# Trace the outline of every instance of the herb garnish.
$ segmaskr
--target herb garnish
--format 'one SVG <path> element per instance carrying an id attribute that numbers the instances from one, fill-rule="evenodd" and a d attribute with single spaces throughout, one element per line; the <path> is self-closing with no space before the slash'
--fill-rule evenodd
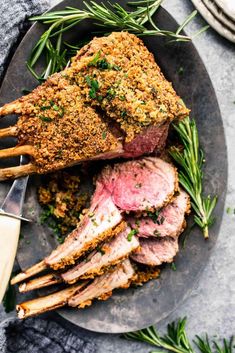
<path id="1" fill-rule="evenodd" d="M 102 133 L 102 140 L 105 140 L 107 135 L 107 133 L 108 132 L 104 131 Z"/>
<path id="2" fill-rule="evenodd" d="M 50 75 L 61 70 L 65 67 L 68 60 L 67 49 L 63 49 L 63 35 L 74 26 L 86 19 L 91 19 L 100 27 L 104 34 L 107 34 L 107 28 L 111 31 L 127 31 L 135 34 L 139 36 L 159 36 L 168 38 L 171 41 L 189 41 L 196 36 L 206 30 L 209 26 L 203 27 L 191 37 L 181 34 L 186 25 L 196 16 L 197 11 L 193 11 L 178 28 L 175 32 L 168 30 L 160 29 L 153 19 L 154 15 L 161 5 L 162 0 L 144 0 L 127 3 L 134 8 L 128 11 L 117 3 L 99 4 L 93 1 L 87 2 L 83 0 L 84 10 L 72 7 L 67 7 L 63 10 L 59 11 L 48 12 L 42 15 L 30 18 L 31 21 L 38 21 L 50 26 L 41 36 L 39 40 L 34 47 L 27 63 L 27 67 L 35 78 L 41 82 L 44 80 L 45 73 Z M 35 66 L 43 54 L 46 59 L 46 67 L 39 75 L 35 71 Z M 103 60 L 101 67 L 105 68 L 106 64 Z M 113 69 L 117 70 L 121 69 L 117 66 L 113 66 Z M 74 47 L 70 43 L 66 43 L 66 46 Z"/>
<path id="3" fill-rule="evenodd" d="M 51 122 L 52 120 L 52 118 L 42 115 L 39 115 L 39 117 L 42 121 L 47 122 Z"/>
<path id="4" fill-rule="evenodd" d="M 123 335 L 124 338 L 131 339 L 148 343 L 158 348 L 157 350 L 152 351 L 151 353 L 162 352 L 158 349 L 163 349 L 165 351 L 177 353 L 196 353 L 195 349 L 192 346 L 187 335 L 185 327 L 186 327 L 186 318 L 177 320 L 179 322 L 173 322 L 167 326 L 167 333 L 161 336 L 155 328 L 156 327 L 151 326 L 145 329 L 134 332 L 131 332 Z M 213 340 L 212 342 L 214 347 L 212 348 L 211 344 L 207 335 L 203 338 L 197 335 L 193 342 L 197 347 L 201 353 L 233 353 L 233 335 L 229 340 L 223 339 L 223 346 Z"/>
<path id="5" fill-rule="evenodd" d="M 133 236 L 137 234 L 138 234 L 138 230 L 134 229 L 132 229 L 127 236 L 127 240 L 130 241 L 131 241 Z"/>
<path id="6" fill-rule="evenodd" d="M 172 262 L 171 265 L 171 269 L 174 271 L 176 271 L 176 266 L 174 262 Z"/>
<path id="7" fill-rule="evenodd" d="M 199 146 L 198 130 L 195 121 L 190 119 L 188 116 L 178 124 L 174 126 L 184 147 L 183 151 L 182 151 L 176 147 L 171 147 L 170 154 L 179 166 L 179 180 L 181 184 L 191 197 L 191 204 L 195 213 L 194 218 L 195 223 L 202 229 L 205 238 L 209 237 L 208 227 L 213 223 L 212 213 L 216 205 L 217 199 L 216 195 L 212 199 L 210 195 L 205 197 L 202 190 L 203 178 L 202 166 L 204 162 L 204 155 Z"/>
<path id="8" fill-rule="evenodd" d="M 97 92 L 99 89 L 99 84 L 97 80 L 92 78 L 91 77 L 87 75 L 85 78 L 86 82 L 90 88 L 89 93 L 90 98 L 95 99 L 97 96 Z"/>

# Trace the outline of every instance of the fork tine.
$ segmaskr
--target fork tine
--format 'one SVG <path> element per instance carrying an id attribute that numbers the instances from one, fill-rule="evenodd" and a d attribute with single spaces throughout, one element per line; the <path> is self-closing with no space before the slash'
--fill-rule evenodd
<path id="1" fill-rule="evenodd" d="M 48 295 L 46 296 L 37 298 L 20 304 L 16 306 L 17 313 L 19 318 L 22 319 L 32 316 L 61 307 L 67 304 L 68 300 L 75 294 L 83 288 L 89 281 L 85 281 L 79 284 L 78 284 Z"/>
<path id="2" fill-rule="evenodd" d="M 19 100 L 15 100 L 15 101 L 8 103 L 1 107 L 0 108 L 0 116 L 2 116 L 15 113 L 18 114 L 22 113 L 21 112 L 21 109 L 23 104 L 24 103 Z"/>
<path id="3" fill-rule="evenodd" d="M 11 126 L 6 128 L 0 129 L 0 138 L 4 137 L 13 136 L 17 136 L 17 132 L 18 132 L 17 126 Z"/>
<path id="4" fill-rule="evenodd" d="M 29 145 L 24 145 L 22 146 L 18 146 L 5 149 L 0 150 L 0 158 L 11 157 L 16 156 L 23 155 L 27 154 L 28 155 L 34 156 L 35 152 L 35 150 L 33 146 Z"/>
<path id="5" fill-rule="evenodd" d="M 37 274 L 41 272 L 47 268 L 47 267 L 45 263 L 43 259 L 42 261 L 34 265 L 23 272 L 22 272 L 18 274 L 14 277 L 11 280 L 11 284 L 13 285 L 24 280 Z"/>
<path id="6" fill-rule="evenodd" d="M 56 274 L 50 273 L 52 274 L 47 274 L 43 276 L 33 279 L 27 282 L 23 282 L 19 287 L 19 291 L 23 293 L 33 290 L 49 286 L 63 282 L 60 276 Z"/>

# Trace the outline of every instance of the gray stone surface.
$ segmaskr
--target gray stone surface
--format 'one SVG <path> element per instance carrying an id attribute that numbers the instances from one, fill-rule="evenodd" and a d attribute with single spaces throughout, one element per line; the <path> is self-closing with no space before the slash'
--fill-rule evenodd
<path id="1" fill-rule="evenodd" d="M 220 232 L 220 236 L 214 251 L 198 285 L 184 304 L 179 307 L 177 311 L 171 314 L 159 327 L 163 329 L 168 321 L 171 321 L 179 317 L 188 316 L 188 332 L 191 337 L 198 333 L 208 332 L 209 335 L 216 335 L 219 337 L 228 336 L 235 333 L 235 265 L 233 251 L 235 244 L 235 214 L 228 214 L 225 212 Z M 226 203 L 227 207 L 235 208 L 235 89 L 235 45 L 231 44 L 211 30 L 195 39 L 194 43 L 204 61 L 215 88 L 221 110 L 224 123 L 227 141 L 229 161 L 229 174 L 228 191 Z M 145 345 L 131 342 L 127 342 L 121 339 L 116 335 L 104 335 L 85 332 L 96 341 L 99 352 L 120 352 L 125 351 L 146 352 L 150 350 Z M 166 0 L 164 6 L 178 21 L 182 21 L 194 8 L 188 0 Z M 188 28 L 187 32 L 190 33 L 198 29 L 205 24 L 199 15 L 197 18 Z M 85 331 L 71 326 L 70 327 L 80 335 L 83 335 Z M 0 320 L 4 318 L 5 314 L 0 311 Z M 59 2 L 53 0 L 53 4 Z"/>

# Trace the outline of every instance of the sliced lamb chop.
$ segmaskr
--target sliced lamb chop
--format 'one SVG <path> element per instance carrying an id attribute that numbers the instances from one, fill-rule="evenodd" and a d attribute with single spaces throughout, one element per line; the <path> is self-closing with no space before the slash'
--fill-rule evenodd
<path id="1" fill-rule="evenodd" d="M 59 246 L 37 267 L 37 265 L 33 266 L 33 275 L 40 272 L 48 266 L 56 270 L 71 264 L 88 250 L 94 249 L 99 242 L 117 234 L 123 229 L 122 217 L 121 212 L 128 211 L 135 211 L 140 212 L 147 209 L 154 210 L 163 207 L 166 203 L 170 201 L 175 192 L 178 188 L 178 178 L 176 168 L 169 163 L 155 157 L 147 157 L 142 159 L 116 164 L 113 168 L 109 167 L 105 168 L 97 179 L 96 186 L 96 190 L 92 199 L 90 210 L 80 223 L 76 229 L 68 236 L 63 244 Z M 11 282 L 16 283 L 31 276 L 31 271 L 29 268 L 25 273 L 17 275 Z M 38 272 L 34 271 L 38 268 Z M 119 227 L 116 226 L 121 223 Z"/>
<path id="2" fill-rule="evenodd" d="M 116 265 L 114 269 L 95 279 L 91 284 L 87 286 L 88 281 L 85 281 L 80 284 L 74 285 L 55 293 L 19 304 L 16 308 L 18 313 L 18 317 L 22 319 L 61 307 L 67 304 L 71 306 L 78 306 L 81 308 L 91 304 L 93 299 L 97 298 L 100 300 L 107 300 L 111 295 L 114 288 L 127 288 L 131 282 L 131 279 L 135 277 L 135 271 L 128 258 L 120 264 Z M 87 287 L 81 292 L 81 296 L 77 295 L 86 285 Z"/>
<path id="3" fill-rule="evenodd" d="M 83 308 L 92 304 L 93 299 L 105 300 L 109 298 L 112 294 L 112 290 L 116 288 L 128 288 L 132 280 L 135 276 L 135 270 L 128 258 L 121 263 L 117 265 L 114 270 L 108 272 L 99 277 L 96 277 L 94 281 L 83 290 L 82 292 L 75 295 L 68 300 L 68 305 L 74 307 L 78 307 Z"/>
<path id="4" fill-rule="evenodd" d="M 55 273 L 47 274 L 43 276 L 33 279 L 30 281 L 22 283 L 19 287 L 19 292 L 25 292 L 60 283 L 61 281 L 67 282 L 71 284 L 76 282 L 80 279 L 93 278 L 104 273 L 107 269 L 122 261 L 125 258 L 129 256 L 131 252 L 135 250 L 139 247 L 139 242 L 137 237 L 133 236 L 129 240 L 128 237 L 131 231 L 131 230 L 128 226 L 127 228 L 108 242 L 105 243 L 93 252 L 83 261 L 71 269 L 64 273 L 60 274 Z"/>
<path id="5" fill-rule="evenodd" d="M 174 257 L 177 253 L 179 248 L 178 245 L 178 240 L 167 237 L 162 238 L 140 238 L 140 248 L 136 252 L 131 255 L 131 259 L 139 263 L 151 266 L 158 266 L 165 262 L 167 263 L 171 263 Z"/>
<path id="6" fill-rule="evenodd" d="M 170 203 L 159 212 L 152 214 L 150 218 L 149 216 L 136 219 L 137 218 L 132 217 L 127 218 L 127 222 L 131 225 L 132 228 L 136 230 L 139 237 L 168 237 L 177 238 L 184 228 L 185 218 L 185 214 L 189 213 L 190 207 L 190 199 L 188 194 L 181 189 L 180 188 L 179 194 L 175 197 L 171 203 Z"/>
<path id="7" fill-rule="evenodd" d="M 88 281 L 83 281 L 82 283 L 74 285 L 55 293 L 50 294 L 44 297 L 40 297 L 20 304 L 16 306 L 17 313 L 19 318 L 22 319 L 40 314 L 48 311 L 53 310 L 66 305 L 70 297 L 79 292 L 86 284 L 87 286 Z"/>
<path id="8" fill-rule="evenodd" d="M 80 263 L 74 267 L 70 270 L 62 274 L 62 278 L 65 282 L 72 283 L 76 282 L 80 278 L 92 278 L 96 276 L 104 273 L 107 268 L 116 264 L 129 255 L 132 251 L 136 250 L 139 246 L 139 242 L 137 238 L 133 235 L 128 241 L 128 236 L 131 230 L 128 226 L 126 229 L 107 243 L 100 247 L 100 249 L 90 254 L 86 260 Z"/>

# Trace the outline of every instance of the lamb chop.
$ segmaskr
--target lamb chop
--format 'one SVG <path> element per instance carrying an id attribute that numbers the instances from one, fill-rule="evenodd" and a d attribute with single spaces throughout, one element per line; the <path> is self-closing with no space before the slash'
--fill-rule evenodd
<path id="1" fill-rule="evenodd" d="M 49 295 L 45 297 L 37 298 L 17 305 L 18 317 L 21 318 L 25 318 L 31 316 L 63 306 L 67 304 L 70 306 L 83 308 L 83 307 L 91 305 L 93 299 L 97 298 L 100 300 L 106 300 L 112 295 L 112 291 L 116 288 L 128 288 L 132 279 L 135 279 L 135 272 L 134 268 L 128 259 L 115 266 L 115 268 L 106 273 L 101 276 L 96 278 L 93 282 L 89 283 L 85 280 L 82 284 L 74 285 L 55 293 Z M 80 290 L 85 287 L 86 289 Z"/>
<path id="2" fill-rule="evenodd" d="M 81 279 L 93 278 L 96 276 L 101 275 L 108 269 L 127 258 L 131 253 L 139 247 L 139 242 L 137 237 L 133 236 L 129 240 L 128 236 L 131 232 L 131 228 L 127 226 L 125 230 L 110 240 L 101 245 L 99 245 L 97 249 L 91 253 L 82 261 L 64 273 L 51 273 L 38 277 L 27 282 L 23 282 L 19 287 L 19 292 L 25 292 L 41 288 L 60 283 L 63 281 L 67 283 L 72 284 Z"/>
<path id="3" fill-rule="evenodd" d="M 169 82 L 165 79 L 155 61 L 153 56 L 136 36 L 125 32 L 111 34 L 106 37 L 94 38 L 88 45 L 81 49 L 73 59 L 70 67 L 49 77 L 47 81 L 25 96 L 0 108 L 0 115 L 16 113 L 21 114 L 16 125 L 0 130 L 0 137 L 13 136 L 18 137 L 18 146 L 0 151 L 0 158 L 25 154 L 31 156 L 31 163 L 22 166 L 0 169 L 0 180 L 35 173 L 44 173 L 67 167 L 84 161 L 96 159 L 108 159 L 118 157 L 136 157 L 160 148 L 164 145 L 168 130 L 169 124 L 173 119 L 185 117 L 189 112 L 177 95 Z"/>
<path id="4" fill-rule="evenodd" d="M 103 170 L 96 182 L 96 189 L 92 199 L 90 209 L 78 226 L 66 239 L 64 243 L 60 245 L 45 259 L 31 268 L 13 278 L 11 283 L 15 284 L 40 272 L 48 267 L 50 267 L 56 270 L 75 263 L 87 250 L 92 250 L 102 241 L 120 233 L 126 226 L 122 214 L 127 211 L 141 212 L 147 210 L 154 210 L 162 208 L 166 203 L 170 201 L 174 194 L 178 189 L 178 179 L 176 169 L 169 163 L 155 157 L 147 157 L 142 159 L 130 161 L 116 165 L 112 168 L 109 166 Z"/>
<path id="5" fill-rule="evenodd" d="M 153 266 L 158 266 L 164 262 L 171 262 L 178 250 L 178 236 L 184 229 L 186 224 L 185 219 L 185 215 L 189 213 L 190 208 L 189 197 L 181 188 L 179 194 L 174 198 L 172 202 L 162 209 L 157 215 L 153 213 L 149 216 L 139 218 L 127 216 L 126 220 L 129 225 L 125 230 L 109 241 L 100 246 L 81 262 L 64 273 L 60 274 L 56 273 L 50 273 L 27 282 L 22 283 L 19 287 L 20 292 L 25 292 L 59 283 L 63 281 L 71 284 L 83 278 L 92 278 L 103 273 L 110 267 L 121 261 L 125 257 L 129 256 L 134 260 L 138 262 Z M 137 239 L 139 236 L 139 242 Z"/>

